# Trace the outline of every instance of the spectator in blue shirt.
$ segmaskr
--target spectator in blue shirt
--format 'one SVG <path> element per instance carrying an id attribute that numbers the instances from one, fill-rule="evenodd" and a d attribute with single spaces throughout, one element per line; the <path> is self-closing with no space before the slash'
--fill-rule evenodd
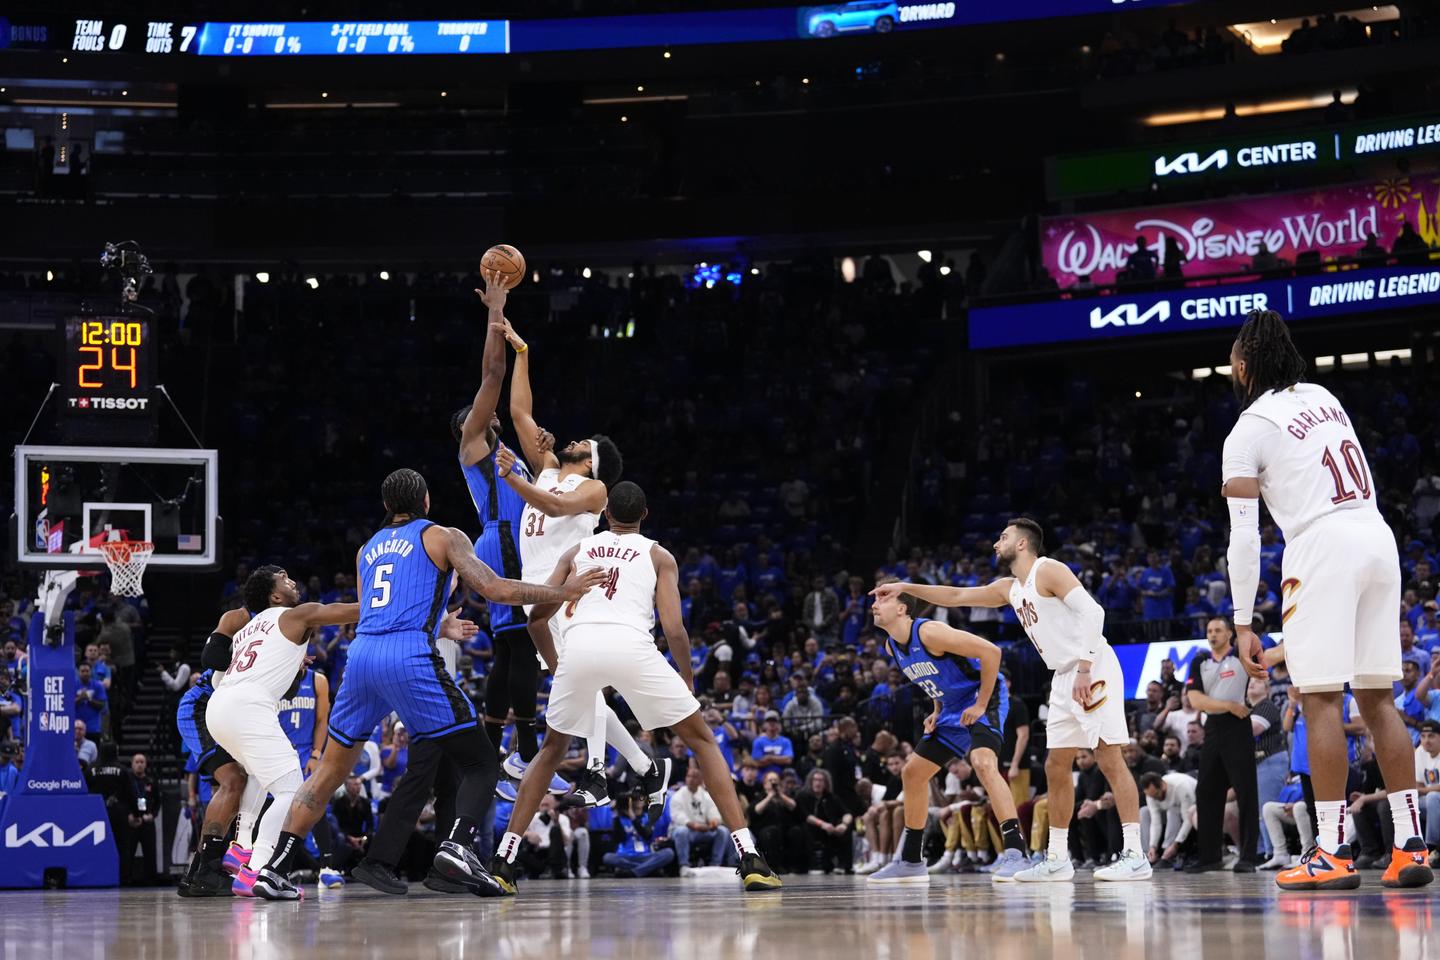
<path id="1" fill-rule="evenodd" d="M 24 706 L 22 698 L 12 687 L 11 674 L 5 670 L 0 670 L 0 740 L 11 739 L 18 741 L 24 741 Z"/>
<path id="2" fill-rule="evenodd" d="M 604 855 L 603 862 L 614 870 L 617 876 L 647 877 L 663 869 L 677 859 L 674 848 L 655 849 L 652 839 L 659 825 L 651 825 L 646 814 L 647 798 L 642 794 L 632 796 L 618 803 L 613 833 L 617 850 Z"/>
<path id="3" fill-rule="evenodd" d="M 15 741 L 2 741 L 0 745 L 0 808 L 3 808 L 5 799 L 17 791 L 21 780 L 21 772 L 24 762 L 24 750 L 22 745 Z"/>
<path id="4" fill-rule="evenodd" d="M 101 653 L 98 644 L 90 643 L 84 648 L 84 661 L 90 664 L 93 677 L 101 683 L 109 691 L 113 677 L 113 673 L 109 665 L 101 659 Z"/>
<path id="5" fill-rule="evenodd" d="M 1150 550 L 1147 557 L 1148 567 L 1141 573 L 1138 584 L 1143 600 L 1143 618 L 1147 621 L 1170 619 L 1174 614 L 1173 598 L 1175 581 L 1173 573 L 1168 565 L 1161 565 L 1161 558 L 1158 551 Z"/>
<path id="6" fill-rule="evenodd" d="M 1183 610 L 1183 615 L 1193 626 L 1197 635 L 1203 634 L 1209 621 L 1216 615 L 1215 607 L 1206 599 L 1202 596 L 1198 587 L 1193 585 L 1186 590 L 1186 604 Z"/>
<path id="7" fill-rule="evenodd" d="M 78 669 L 78 681 L 75 705 L 75 716 L 87 724 L 89 738 L 98 742 L 101 738 L 101 734 L 103 719 L 109 708 L 108 697 L 103 685 L 93 677 L 93 672 L 89 663 L 82 662 Z"/>
<path id="8" fill-rule="evenodd" d="M 771 557 L 767 554 L 762 553 L 757 556 L 754 584 L 758 596 L 768 595 L 773 597 L 782 604 L 785 600 L 786 582 L 783 569 L 771 562 Z"/>
<path id="9" fill-rule="evenodd" d="M 1185 509 L 1176 531 L 1180 549 L 1183 556 L 1187 560 L 1193 557 L 1196 550 L 1213 532 L 1212 524 L 1199 517 L 1194 503 L 1188 503 Z"/>
<path id="10" fill-rule="evenodd" d="M 1433 650 L 1440 646 L 1440 604 L 1431 599 L 1415 607 L 1407 619 L 1412 627 L 1417 645 L 1428 650 Z"/>
<path id="11" fill-rule="evenodd" d="M 1415 664 L 1420 675 L 1424 675 L 1429 669 L 1431 658 L 1429 651 L 1419 648 L 1416 643 L 1416 634 L 1408 620 L 1401 618 L 1399 622 L 1399 629 L 1402 665 L 1406 662 L 1411 662 Z"/>
<path id="12" fill-rule="evenodd" d="M 781 733 L 780 714 L 773 709 L 764 714 L 762 733 L 753 740 L 751 755 L 759 767 L 759 776 L 762 780 L 766 774 L 772 772 L 783 776 L 784 769 L 793 766 L 795 755 L 792 741 Z"/>
<path id="13" fill-rule="evenodd" d="M 1421 703 L 1415 692 L 1423 674 L 1414 661 L 1409 659 L 1402 661 L 1402 679 L 1399 683 L 1395 704 L 1411 737 L 1413 745 L 1418 746 L 1420 738 L 1420 725 L 1426 718 L 1425 706 Z"/>
<path id="14" fill-rule="evenodd" d="M 841 641 L 843 645 L 852 648 L 857 645 L 861 633 L 870 619 L 869 613 L 871 600 L 864 588 L 864 582 L 859 576 L 852 576 L 849 581 L 849 594 L 842 604 L 841 623 Z"/>
<path id="15" fill-rule="evenodd" d="M 1262 533 L 1261 556 L 1261 579 L 1274 591 L 1279 591 L 1282 583 L 1282 565 L 1284 549 L 1283 543 L 1277 542 L 1277 532 L 1273 524 L 1267 524 Z"/>
<path id="16" fill-rule="evenodd" d="M 380 781 L 384 796 L 392 793 L 395 785 L 408 768 L 408 750 L 409 740 L 407 731 L 398 721 L 392 732 L 392 744 L 381 749 L 381 768 Z"/>
<path id="17" fill-rule="evenodd" d="M 718 598 L 724 603 L 732 603 L 735 599 L 734 594 L 736 587 L 748 582 L 748 572 L 746 566 L 741 560 L 737 551 L 732 548 L 726 551 L 724 563 L 714 570 L 714 584 Z"/>
<path id="18" fill-rule="evenodd" d="M 1128 620 L 1133 618 L 1135 600 L 1137 593 L 1135 586 L 1128 576 L 1120 559 L 1115 558 L 1111 561 L 1109 573 L 1105 575 L 1096 597 L 1106 611 L 1118 620 Z"/>

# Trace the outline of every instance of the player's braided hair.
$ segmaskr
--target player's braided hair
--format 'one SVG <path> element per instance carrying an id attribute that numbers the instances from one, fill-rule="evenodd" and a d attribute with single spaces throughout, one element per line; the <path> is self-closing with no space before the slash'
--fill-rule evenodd
<path id="1" fill-rule="evenodd" d="M 428 490 L 425 480 L 418 472 L 408 468 L 401 468 L 388 475 L 383 482 L 381 491 L 383 503 L 387 511 L 386 523 L 391 522 L 397 514 L 405 514 L 414 517 L 422 517 L 426 515 L 426 506 L 425 502 Z"/>
<path id="2" fill-rule="evenodd" d="M 1265 393 L 1290 387 L 1299 382 L 1306 372 L 1306 361 L 1295 346 L 1285 322 L 1277 312 L 1269 310 L 1254 310 L 1249 313 L 1237 336 L 1236 345 L 1239 357 L 1246 362 L 1248 383 L 1242 387 L 1237 379 L 1235 383 L 1236 393 L 1243 407 L 1247 407 Z"/>
<path id="3" fill-rule="evenodd" d="M 270 563 L 259 567 L 251 574 L 243 585 L 243 601 L 245 607 L 253 616 L 271 607 L 270 597 L 274 590 L 277 576 L 284 572 L 282 567 Z"/>

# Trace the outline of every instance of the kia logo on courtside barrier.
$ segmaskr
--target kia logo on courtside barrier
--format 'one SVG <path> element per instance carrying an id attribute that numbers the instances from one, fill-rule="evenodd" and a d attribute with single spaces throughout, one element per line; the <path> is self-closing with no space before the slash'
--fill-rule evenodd
<path id="1" fill-rule="evenodd" d="M 1216 150 L 1208 157 L 1202 161 L 1198 152 L 1189 152 L 1181 154 L 1170 160 L 1162 155 L 1155 159 L 1155 176 L 1160 177 L 1181 174 L 1192 174 L 1202 172 L 1213 167 L 1218 170 L 1226 167 L 1229 162 L 1228 150 L 1222 148 Z"/>
<path id="2" fill-rule="evenodd" d="M 1162 300 L 1142 313 L 1137 304 L 1131 303 L 1122 304 L 1104 312 L 1101 307 L 1092 308 L 1090 312 L 1090 328 L 1096 330 L 1111 326 L 1122 327 L 1144 325 L 1152 319 L 1162 323 L 1169 319 L 1171 311 L 1169 302 Z"/>
<path id="3" fill-rule="evenodd" d="M 19 834 L 18 825 L 12 823 L 5 832 L 5 847 L 10 848 L 17 848 L 31 845 L 42 848 L 53 847 L 63 848 L 77 845 L 88 836 L 96 847 L 105 841 L 106 831 L 106 821 L 98 820 L 91 823 L 68 838 L 60 825 L 50 822 L 42 824 L 23 835 Z M 46 838 L 47 832 L 49 837 L 48 843 Z"/>

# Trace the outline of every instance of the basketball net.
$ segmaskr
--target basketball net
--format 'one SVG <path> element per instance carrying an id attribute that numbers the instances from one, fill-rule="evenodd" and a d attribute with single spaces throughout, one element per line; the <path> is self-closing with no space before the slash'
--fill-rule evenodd
<path id="1" fill-rule="evenodd" d="M 143 595 L 142 581 L 145 568 L 155 549 L 155 543 L 142 541 L 117 540 L 101 543 L 99 547 L 112 577 L 111 593 L 123 597 L 138 597 Z"/>

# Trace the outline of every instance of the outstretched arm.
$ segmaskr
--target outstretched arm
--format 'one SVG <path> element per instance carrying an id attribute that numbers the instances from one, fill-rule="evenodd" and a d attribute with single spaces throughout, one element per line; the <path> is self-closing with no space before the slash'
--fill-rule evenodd
<path id="1" fill-rule="evenodd" d="M 482 357 L 481 384 L 463 423 L 460 451 L 462 461 L 466 466 L 473 465 L 491 452 L 485 436 L 497 406 L 506 371 L 506 360 L 504 339 L 493 324 L 502 317 L 508 291 L 498 271 L 491 271 L 483 277 L 485 289 L 476 291 L 488 309 L 488 319 Z"/>
<path id="2" fill-rule="evenodd" d="M 311 602 L 300 604 L 283 612 L 280 618 L 280 627 L 286 638 L 297 644 L 307 643 L 306 632 L 314 627 L 335 626 L 358 622 L 360 607 L 358 603 L 340 603 L 324 604 Z"/>
<path id="3" fill-rule="evenodd" d="M 870 592 L 878 598 L 889 598 L 904 592 L 924 601 L 944 608 L 963 607 L 1001 607 L 1009 604 L 1009 590 L 1014 578 L 1003 578 L 984 586 L 968 588 L 937 586 L 899 582 L 879 585 Z"/>
<path id="4" fill-rule="evenodd" d="M 496 460 L 497 474 L 509 484 L 525 502 L 548 517 L 571 516 L 585 513 L 600 514 L 609 498 L 604 483 L 595 479 L 587 479 L 571 492 L 554 492 L 546 490 L 514 471 L 514 453 L 502 445 L 498 451 Z"/>
<path id="5" fill-rule="evenodd" d="M 1001 651 L 997 646 L 977 635 L 951 627 L 938 621 L 932 620 L 921 626 L 920 639 L 924 647 L 933 655 L 954 654 L 962 657 L 979 659 L 981 664 L 981 680 L 974 704 L 962 713 L 962 723 L 969 724 L 976 722 L 988 707 L 996 685 L 1001 663 Z"/>
<path id="6" fill-rule="evenodd" d="M 541 432 L 534 418 L 533 397 L 528 368 L 530 359 L 528 345 L 514 330 L 508 319 L 502 317 L 491 326 L 499 331 L 516 353 L 515 366 L 510 389 L 510 413 L 527 462 L 536 476 L 545 469 L 558 466 L 558 460 L 552 451 L 543 449 L 539 441 Z"/>
<path id="7" fill-rule="evenodd" d="M 577 599 L 604 578 L 604 573 L 596 568 L 582 575 L 572 575 L 562 585 L 534 584 L 502 578 L 475 556 L 473 544 L 461 530 L 436 525 L 426 528 L 423 537 L 427 552 L 438 565 L 445 564 L 455 570 L 466 585 L 492 602 L 511 605 L 562 603 Z"/>

